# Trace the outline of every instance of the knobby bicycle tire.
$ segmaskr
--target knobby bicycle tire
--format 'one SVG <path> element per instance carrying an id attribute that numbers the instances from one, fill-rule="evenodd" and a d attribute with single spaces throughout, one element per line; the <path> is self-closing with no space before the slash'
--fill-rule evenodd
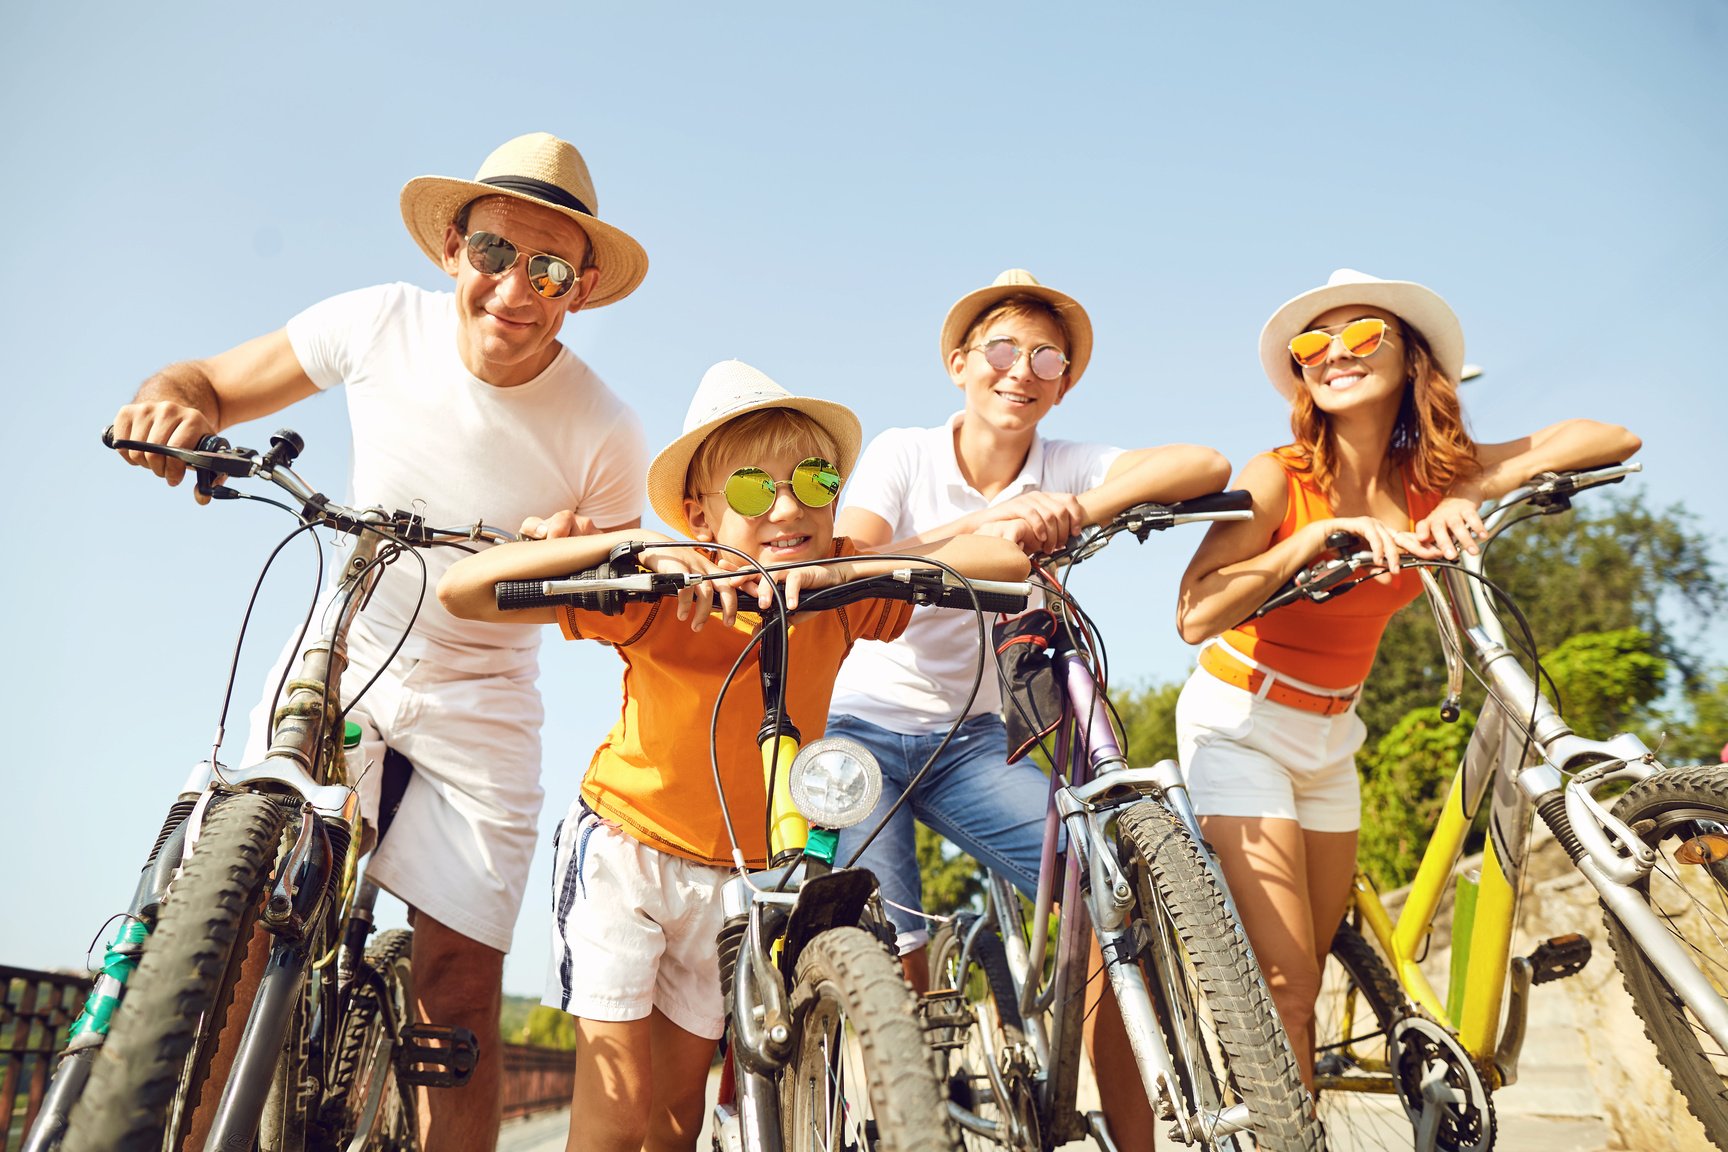
<path id="1" fill-rule="evenodd" d="M 960 965 L 963 948 L 977 917 L 964 914 L 941 926 L 931 939 L 929 954 L 932 990 L 964 993 L 968 1021 L 956 1036 L 943 1029 L 930 1037 L 937 1052 L 939 1074 L 949 1100 L 982 1119 L 1001 1121 L 1007 1109 L 1017 1110 L 1030 1136 L 1023 1147 L 1039 1148 L 1040 1119 L 1033 1090 L 1024 1070 L 1014 1060 L 1003 1068 L 1003 1057 L 1024 1047 L 1024 1034 L 1018 1006 L 1019 999 L 1004 945 L 994 926 L 977 931 L 963 971 Z M 963 1147 L 972 1151 L 1006 1147 L 1015 1152 L 1023 1145 L 997 1141 L 961 1128 L 959 1135 Z M 991 1049 L 1013 1097 L 1004 1108 L 996 1093 L 986 1062 Z M 991 1033 L 989 1048 L 982 1041 L 985 1030 Z"/>
<path id="2" fill-rule="evenodd" d="M 1658 856 L 1653 870 L 1637 888 L 1720 993 L 1728 988 L 1728 863 L 1709 863 L 1709 852 L 1728 850 L 1728 768 L 1699 766 L 1666 770 L 1631 787 L 1613 809 Z M 1678 1090 L 1717 1147 L 1728 1147 L 1728 1057 L 1697 1021 L 1616 918 L 1604 908 L 1604 918 L 1618 967 L 1634 1007 Z M 1706 856 L 1693 864 L 1676 859 L 1676 851 L 1699 836 Z"/>
<path id="3" fill-rule="evenodd" d="M 234 986 L 264 902 L 286 812 L 276 801 L 262 796 L 235 795 L 209 806 L 197 844 L 174 882 L 92 1070 L 90 1081 L 71 1115 L 63 1152 L 144 1152 L 177 1146 L 180 1134 L 169 1131 L 171 1107 L 184 1119 L 202 1102 L 214 1108 L 215 1098 L 202 1099 L 209 1060 L 233 1000 Z"/>
<path id="4" fill-rule="evenodd" d="M 363 962 L 366 971 L 355 974 L 354 993 L 340 1024 L 337 1051 L 319 1118 L 320 1130 L 313 1146 L 318 1152 L 347 1150 L 361 1120 L 366 1099 L 379 1077 L 384 1077 L 378 1111 L 371 1129 L 372 1135 L 362 1147 L 368 1152 L 416 1152 L 418 1145 L 411 1090 L 404 1092 L 395 1067 L 396 1045 L 393 1038 L 379 1050 L 392 1018 L 401 1026 L 412 1010 L 411 931 L 395 928 L 381 934 L 366 950 Z"/>
<path id="5" fill-rule="evenodd" d="M 798 957 L 792 998 L 794 1053 L 781 1077 L 780 1100 L 787 1152 L 842 1148 L 873 1152 L 952 1152 L 956 1148 L 934 1066 L 918 1021 L 916 1001 L 892 956 L 867 931 L 841 926 L 817 934 Z"/>
<path id="6" fill-rule="evenodd" d="M 1315 1152 L 1323 1147 L 1322 1133 L 1312 1115 L 1292 1050 L 1242 932 L 1228 913 L 1224 894 L 1196 844 L 1176 815 L 1154 801 L 1141 801 L 1124 810 L 1118 822 L 1123 858 L 1133 883 L 1146 944 L 1141 960 L 1185 1099 L 1177 1103 L 1191 1115 L 1241 1102 L 1247 1105 L 1254 1139 L 1260 1149 Z M 1254 1146 L 1244 1140 L 1211 1147 Z"/>

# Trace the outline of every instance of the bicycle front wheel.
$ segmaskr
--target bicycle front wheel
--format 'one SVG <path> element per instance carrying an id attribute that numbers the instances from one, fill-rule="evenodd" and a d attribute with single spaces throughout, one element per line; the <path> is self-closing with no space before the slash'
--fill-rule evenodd
<path id="1" fill-rule="evenodd" d="M 340 1024 L 336 1055 L 320 1116 L 319 1148 L 339 1152 L 351 1147 L 354 1136 L 363 1131 L 368 1134 L 361 1147 L 368 1152 L 414 1152 L 418 1148 L 412 1090 L 404 1090 L 396 1070 L 397 1037 L 391 1030 L 407 1026 L 412 1008 L 410 953 L 412 940 L 409 930 L 395 929 L 384 932 L 365 952 L 364 971 L 355 974 L 354 994 Z"/>
<path id="2" fill-rule="evenodd" d="M 202 1104 L 214 1109 L 217 1085 L 205 1094 L 211 1057 L 234 1000 L 234 988 L 261 912 L 286 813 L 270 798 L 243 794 L 225 798 L 208 808 L 198 842 L 174 882 L 92 1070 L 90 1081 L 71 1117 L 64 1152 L 151 1152 L 178 1149 L 194 1111 Z"/>
<path id="3" fill-rule="evenodd" d="M 944 1101 L 918 1019 L 916 999 L 902 978 L 896 961 L 870 934 L 853 927 L 837 927 L 816 935 L 798 957 L 793 995 L 794 1054 L 781 1079 L 780 1096 L 786 1148 L 793 1152 L 844 1149 L 860 1152 L 952 1152 L 954 1146 Z"/>
<path id="4" fill-rule="evenodd" d="M 1663 771 L 1633 786 L 1617 801 L 1614 811 L 1658 856 L 1654 867 L 1639 888 L 1666 928 L 1678 940 L 1719 993 L 1728 995 L 1728 769 L 1703 766 Z M 1619 969 L 1637 1012 L 1676 1086 L 1715 1144 L 1728 1148 L 1728 1057 L 1675 993 L 1614 916 L 1603 913 Z"/>
<path id="5" fill-rule="evenodd" d="M 1238 1105 L 1246 1105 L 1251 1131 L 1202 1141 L 1202 1147 L 1319 1150 L 1323 1145 L 1292 1051 L 1243 933 L 1228 912 L 1224 894 L 1200 849 L 1176 815 L 1156 802 L 1142 801 L 1127 808 L 1118 819 L 1123 863 L 1133 884 L 1146 945 L 1141 954 L 1154 1009 L 1164 1030 L 1182 1097 L 1176 1104 L 1196 1125 Z"/>

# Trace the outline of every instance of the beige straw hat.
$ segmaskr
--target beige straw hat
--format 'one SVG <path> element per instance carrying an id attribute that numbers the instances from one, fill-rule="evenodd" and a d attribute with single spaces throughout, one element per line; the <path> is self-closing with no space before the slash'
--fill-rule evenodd
<path id="1" fill-rule="evenodd" d="M 1260 339 L 1260 359 L 1268 378 L 1284 397 L 1292 396 L 1298 379 L 1287 344 L 1304 330 L 1314 318 L 1330 310 L 1348 304 L 1364 305 L 1391 313 L 1423 335 L 1434 355 L 1440 371 L 1456 386 L 1464 363 L 1464 339 L 1461 325 L 1449 305 L 1437 294 L 1416 282 L 1385 280 L 1351 269 L 1335 269 L 1325 286 L 1301 293 L 1280 307 L 1264 325 Z"/>
<path id="2" fill-rule="evenodd" d="M 713 365 L 704 375 L 687 411 L 681 435 L 654 458 L 647 474 L 647 489 L 650 505 L 666 524 L 687 536 L 690 531 L 684 512 L 685 485 L 692 457 L 703 440 L 724 423 L 745 413 L 770 408 L 786 408 L 804 413 L 823 427 L 836 442 L 839 459 L 834 461 L 843 478 L 849 475 L 858 455 L 862 439 L 861 426 L 856 416 L 845 406 L 825 400 L 794 396 L 760 371 L 738 360 L 727 360 Z"/>
<path id="3" fill-rule="evenodd" d="M 1089 361 L 1093 342 L 1092 325 L 1084 308 L 1070 296 L 1040 284 L 1031 273 L 1023 269 L 1010 269 L 998 275 L 991 286 L 968 293 L 951 307 L 941 329 L 939 354 L 945 370 L 948 365 L 949 355 L 958 347 L 972 324 L 991 307 L 1010 296 L 1027 296 L 1044 302 L 1056 311 L 1069 335 L 1068 387 L 1077 384 Z"/>
<path id="4" fill-rule="evenodd" d="M 584 307 L 590 309 L 620 300 L 636 289 L 646 274 L 648 261 L 642 246 L 625 232 L 598 219 L 598 201 L 588 169 L 579 151 L 572 145 L 546 133 L 530 133 L 506 142 L 487 157 L 473 180 L 423 175 L 406 183 L 399 201 L 404 222 L 420 248 L 442 268 L 445 231 L 463 206 L 482 196 L 502 195 L 559 211 L 578 224 L 588 236 L 600 277 Z"/>

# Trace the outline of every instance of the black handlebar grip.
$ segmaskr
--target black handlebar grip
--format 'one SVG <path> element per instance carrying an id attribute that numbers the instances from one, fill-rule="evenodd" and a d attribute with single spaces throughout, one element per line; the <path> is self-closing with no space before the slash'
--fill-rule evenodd
<path id="1" fill-rule="evenodd" d="M 1341 553 L 1352 553 L 1365 550 L 1366 546 L 1362 538 L 1353 533 L 1342 531 L 1334 531 L 1327 536 L 1325 544 L 1329 550 Z"/>
<path id="2" fill-rule="evenodd" d="M 1026 595 L 983 590 L 976 590 L 976 607 L 981 611 L 1012 614 L 1026 610 L 1028 599 Z M 973 595 L 965 588 L 956 587 L 944 589 L 939 602 L 941 606 L 959 608 L 970 610 L 974 608 Z"/>
<path id="3" fill-rule="evenodd" d="M 614 615 L 622 611 L 624 596 L 618 591 L 578 592 L 549 595 L 543 591 L 544 582 L 536 580 L 502 581 L 495 585 L 495 603 L 500 611 L 509 611 L 543 607 L 569 606 Z"/>
<path id="4" fill-rule="evenodd" d="M 114 434 L 114 425 L 108 425 L 101 434 L 101 440 L 104 446 L 108 448 L 113 448 L 115 439 Z"/>
<path id="5" fill-rule="evenodd" d="M 1237 489 L 1210 494 L 1173 504 L 1168 507 L 1172 514 L 1200 515 L 1250 510 L 1253 505 L 1252 494 L 1246 490 Z"/>

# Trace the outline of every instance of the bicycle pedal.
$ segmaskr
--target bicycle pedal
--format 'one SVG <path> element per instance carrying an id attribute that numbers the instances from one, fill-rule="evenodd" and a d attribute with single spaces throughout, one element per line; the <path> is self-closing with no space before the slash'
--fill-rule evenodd
<path id="1" fill-rule="evenodd" d="M 945 990 L 924 993 L 919 996 L 918 1009 L 922 1029 L 930 1034 L 930 1043 L 939 1048 L 952 1048 L 963 1042 L 965 1030 L 973 1023 L 973 1015 L 962 990 Z"/>
<path id="2" fill-rule="evenodd" d="M 1587 938 L 1576 932 L 1544 940 L 1527 958 L 1532 968 L 1531 984 L 1538 985 L 1574 975 L 1585 967 L 1592 955 L 1592 946 Z"/>
<path id="3" fill-rule="evenodd" d="M 479 1052 L 478 1040 L 470 1030 L 462 1027 L 417 1023 L 404 1030 L 396 1060 L 399 1077 L 407 1084 L 431 1087 L 459 1087 L 467 1083 L 477 1063 Z"/>

